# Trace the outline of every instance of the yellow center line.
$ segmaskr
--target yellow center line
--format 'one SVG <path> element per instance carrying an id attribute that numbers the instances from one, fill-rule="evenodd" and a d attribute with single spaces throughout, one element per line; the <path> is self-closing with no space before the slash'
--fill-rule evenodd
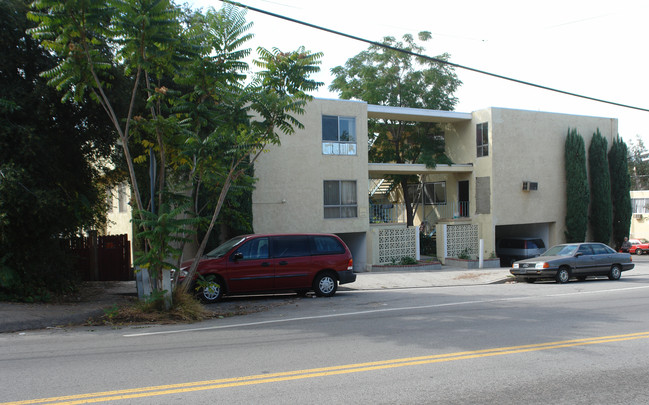
<path id="1" fill-rule="evenodd" d="M 1 403 L 3 405 L 53 404 L 62 405 L 85 404 L 182 393 L 270 383 L 331 376 L 345 374 L 388 369 L 486 357 L 589 345 L 649 338 L 649 332 L 638 333 L 559 341 L 470 351 L 369 362 L 265 374 L 174 384 L 110 391 Z"/>

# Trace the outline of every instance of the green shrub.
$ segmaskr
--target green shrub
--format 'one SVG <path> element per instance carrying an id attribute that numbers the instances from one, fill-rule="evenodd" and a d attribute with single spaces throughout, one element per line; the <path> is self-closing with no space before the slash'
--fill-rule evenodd
<path id="1" fill-rule="evenodd" d="M 472 259 L 469 248 L 465 248 L 458 256 L 459 259 L 463 259 L 465 260 Z"/>
<path id="2" fill-rule="evenodd" d="M 420 248 L 421 254 L 429 256 L 437 256 L 436 245 L 436 240 L 434 237 L 425 235 L 420 233 Z"/>
<path id="3" fill-rule="evenodd" d="M 405 257 L 402 257 L 399 264 L 402 265 L 411 265 L 419 263 L 417 261 L 417 260 L 411 257 L 403 256 Z"/>

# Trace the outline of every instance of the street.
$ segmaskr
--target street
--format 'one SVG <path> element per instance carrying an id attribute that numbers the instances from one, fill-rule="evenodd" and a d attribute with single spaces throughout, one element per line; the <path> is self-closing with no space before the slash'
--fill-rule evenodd
<path id="1" fill-rule="evenodd" d="M 357 291 L 340 291 L 334 298 L 298 298 L 269 311 L 193 324 L 140 327 L 79 327 L 0 335 L 0 404 L 67 404 L 100 403 L 156 404 L 179 403 L 205 404 L 222 403 L 410 403 L 490 403 L 649 404 L 649 311 L 649 256 L 633 256 L 636 269 L 624 273 L 619 281 L 600 279 L 562 285 L 551 282 Z"/>

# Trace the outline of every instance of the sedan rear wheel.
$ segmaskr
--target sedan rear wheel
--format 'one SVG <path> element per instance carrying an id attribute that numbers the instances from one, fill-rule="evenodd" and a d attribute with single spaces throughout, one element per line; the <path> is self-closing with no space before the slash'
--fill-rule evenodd
<path id="1" fill-rule="evenodd" d="M 609 274 L 608 273 L 608 278 L 611 280 L 619 280 L 621 276 L 621 269 L 619 265 L 615 264 L 611 267 Z"/>
<path id="2" fill-rule="evenodd" d="M 557 272 L 555 278 L 558 284 L 559 283 L 565 283 L 569 281 L 570 275 L 569 269 L 565 267 L 561 267 Z"/>
<path id="3" fill-rule="evenodd" d="M 643 250 L 638 248 L 637 250 L 636 248 L 636 253 L 637 255 L 641 255 L 643 254 Z"/>

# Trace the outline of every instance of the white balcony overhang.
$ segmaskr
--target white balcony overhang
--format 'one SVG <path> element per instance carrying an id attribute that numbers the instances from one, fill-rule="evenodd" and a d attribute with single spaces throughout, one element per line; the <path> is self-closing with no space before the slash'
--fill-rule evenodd
<path id="1" fill-rule="evenodd" d="M 367 109 L 368 118 L 398 120 L 404 121 L 425 122 L 454 123 L 466 121 L 470 121 L 472 117 L 472 113 L 466 113 L 451 111 L 433 110 L 416 108 L 396 107 L 368 104 Z"/>
<path id="2" fill-rule="evenodd" d="M 433 168 L 429 168 L 424 164 L 408 164 L 386 163 L 368 163 L 368 173 L 370 178 L 375 178 L 390 174 L 395 175 L 436 174 L 447 173 L 469 173 L 473 172 L 473 164 L 453 164 L 449 165 L 445 164 L 439 164 Z"/>

